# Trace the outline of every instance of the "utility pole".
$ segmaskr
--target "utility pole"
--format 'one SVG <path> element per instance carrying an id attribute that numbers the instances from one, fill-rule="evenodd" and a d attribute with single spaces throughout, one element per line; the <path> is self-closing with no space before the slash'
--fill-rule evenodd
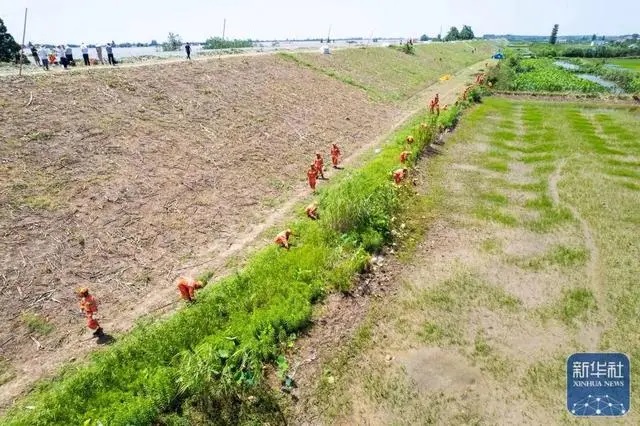
<path id="1" fill-rule="evenodd" d="M 25 15 L 24 19 L 23 32 L 22 43 L 20 48 L 19 59 L 20 64 L 19 71 L 19 76 L 21 76 L 23 61 L 23 56 L 22 58 L 25 39 L 26 28 L 27 16 L 27 8 L 25 8 Z"/>
<path id="2" fill-rule="evenodd" d="M 327 40 L 327 44 L 331 43 L 330 42 L 330 39 L 331 25 L 329 27 Z"/>
<path id="3" fill-rule="evenodd" d="M 226 24 L 226 18 L 224 18 L 223 23 L 223 27 L 222 36 L 223 42 L 225 38 Z"/>

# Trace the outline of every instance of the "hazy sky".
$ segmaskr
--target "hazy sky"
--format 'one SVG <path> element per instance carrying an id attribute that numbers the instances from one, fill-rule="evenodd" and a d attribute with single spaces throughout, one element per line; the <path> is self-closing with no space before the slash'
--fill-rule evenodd
<path id="1" fill-rule="evenodd" d="M 389 0 L 275 0 L 269 1 L 247 0 L 101 0 L 0 0 L 0 16 L 16 40 L 20 43 L 25 6 L 29 8 L 26 41 L 56 43 L 103 43 L 113 39 L 117 43 L 131 41 L 165 40 L 169 31 L 180 34 L 184 40 L 200 41 L 222 33 L 223 18 L 227 18 L 226 37 L 255 39 L 325 37 L 331 25 L 331 37 L 371 36 L 415 37 L 424 33 L 434 37 L 442 26 L 444 34 L 450 26 L 471 25 L 477 36 L 485 33 L 548 34 L 555 23 L 560 24 L 560 34 L 617 34 L 640 33 L 640 0 L 442 0 L 438 1 L 418 0 L 393 1 Z"/>

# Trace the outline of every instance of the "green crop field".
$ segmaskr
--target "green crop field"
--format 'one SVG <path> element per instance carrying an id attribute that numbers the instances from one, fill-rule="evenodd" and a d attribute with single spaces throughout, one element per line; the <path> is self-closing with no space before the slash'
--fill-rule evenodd
<path id="1" fill-rule="evenodd" d="M 546 59 L 525 59 L 520 62 L 524 71 L 517 74 L 512 83 L 512 90 L 529 91 L 541 91 L 562 92 L 566 91 L 587 92 L 605 92 L 606 90 L 603 86 L 583 79 L 568 71 L 554 65 L 552 60 Z"/>
<path id="2" fill-rule="evenodd" d="M 362 88 L 374 99 L 387 100 L 403 100 L 420 89 L 436 82 L 442 75 L 453 72 L 488 57 L 496 49 L 491 42 L 478 41 L 476 42 L 463 42 L 454 44 L 436 43 L 415 46 L 415 54 L 411 55 L 389 47 L 378 47 L 335 50 L 329 55 L 305 53 L 301 54 L 283 52 L 283 56 L 317 70 L 352 85 Z"/>
<path id="3" fill-rule="evenodd" d="M 398 284 L 398 296 L 377 304 L 352 343 L 322 368 L 332 374 L 322 377 L 314 402 L 325 422 L 343 424 L 400 421 L 410 424 L 574 424 L 565 406 L 566 360 L 571 353 L 587 351 L 624 352 L 633 360 L 640 358 L 640 292 L 637 285 L 640 272 L 640 109 L 631 107 L 604 108 L 599 105 L 522 101 L 488 98 L 464 117 L 455 133 L 447 140 L 445 152 L 422 167 L 429 184 L 422 188 L 431 208 L 422 226 L 430 229 L 424 243 L 390 279 Z M 631 407 L 640 405 L 640 386 L 632 379 Z M 632 408 L 623 423 L 639 424 L 640 413 Z M 640 375 L 640 363 L 632 363 L 631 377 Z"/>
<path id="4" fill-rule="evenodd" d="M 640 59 L 626 59 L 618 58 L 612 59 L 588 59 L 588 61 L 595 63 L 599 63 L 612 64 L 616 65 L 620 67 L 635 71 L 640 72 Z"/>

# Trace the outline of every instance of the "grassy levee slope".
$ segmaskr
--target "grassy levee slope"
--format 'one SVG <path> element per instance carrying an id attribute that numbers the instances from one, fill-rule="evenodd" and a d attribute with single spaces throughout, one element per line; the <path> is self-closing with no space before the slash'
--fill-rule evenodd
<path id="1" fill-rule="evenodd" d="M 429 119 L 427 126 L 420 126 L 420 118 L 415 119 L 395 135 L 382 151 L 362 169 L 350 171 L 320 191 L 321 220 L 313 222 L 301 217 L 289 225 L 294 233 L 291 251 L 269 247 L 257 253 L 241 271 L 210 286 L 201 292 L 197 303 L 160 322 L 141 324 L 106 350 L 93 354 L 89 363 L 78 367 L 68 367 L 57 379 L 44 383 L 23 401 L 16 405 L 0 423 L 10 425 L 78 424 L 145 425 L 159 420 L 166 423 L 185 421 L 191 409 L 198 416 L 214 415 L 217 422 L 250 421 L 251 406 L 258 411 L 265 400 L 246 405 L 246 398 L 261 380 L 264 362 L 274 360 L 295 333 L 309 324 L 312 304 L 328 291 L 349 289 L 353 275 L 366 267 L 369 254 L 391 240 L 390 223 L 407 188 L 392 185 L 390 172 L 399 166 L 398 155 L 406 148 L 404 141 L 410 131 L 417 141 L 410 148 L 416 155 L 431 141 L 439 124 L 449 125 L 459 113 L 459 107 L 453 107 L 437 120 Z M 201 279 L 210 278 L 206 272 Z"/>
<path id="2" fill-rule="evenodd" d="M 328 75 L 337 79 L 365 90 L 373 100 L 394 101 L 408 98 L 419 90 L 435 82 L 444 75 L 455 71 L 489 57 L 495 48 L 493 43 L 482 41 L 473 42 L 445 43 L 433 43 L 425 45 L 416 45 L 414 54 L 407 54 L 395 48 L 389 47 L 375 47 L 335 50 L 329 55 L 305 53 L 281 53 L 282 56 Z"/>
<path id="3" fill-rule="evenodd" d="M 638 274 L 640 270 L 640 241 L 637 237 L 640 221 L 640 110 L 625 108 L 603 108 L 596 105 L 522 101 L 489 98 L 465 116 L 455 133 L 447 140 L 445 154 L 418 168 L 428 173 L 424 197 L 438 199 L 423 226 L 430 229 L 424 242 L 393 279 L 400 283 L 397 296 L 378 305 L 349 349 L 324 367 L 332 372 L 331 381 L 321 377 L 315 405 L 326 423 L 351 424 L 355 422 L 461 424 L 553 424 L 577 422 L 565 408 L 566 359 L 571 353 L 585 351 L 625 352 L 632 360 L 640 357 Z M 625 424 L 638 424 L 640 398 L 637 382 L 631 379 L 631 410 L 624 419 Z M 640 374 L 640 366 L 632 361 L 631 378 Z"/>

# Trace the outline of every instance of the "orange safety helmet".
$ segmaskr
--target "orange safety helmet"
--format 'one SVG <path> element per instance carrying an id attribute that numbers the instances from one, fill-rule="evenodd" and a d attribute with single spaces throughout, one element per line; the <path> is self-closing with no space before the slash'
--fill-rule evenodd
<path id="1" fill-rule="evenodd" d="M 86 287 L 81 287 L 77 289 L 76 294 L 80 296 L 85 296 L 89 294 L 89 289 Z"/>

